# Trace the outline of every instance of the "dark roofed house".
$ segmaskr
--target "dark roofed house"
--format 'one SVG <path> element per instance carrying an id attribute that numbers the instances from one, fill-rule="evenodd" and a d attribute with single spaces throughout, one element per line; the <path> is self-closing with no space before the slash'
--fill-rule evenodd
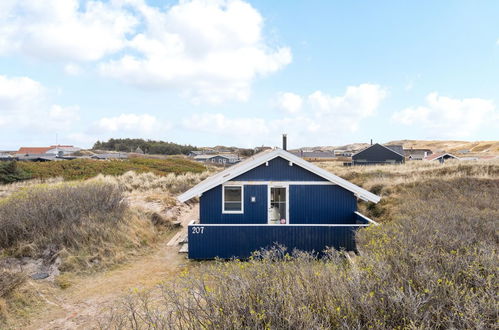
<path id="1" fill-rule="evenodd" d="M 285 246 L 291 251 L 297 249 L 321 254 L 328 247 L 355 251 L 355 233 L 357 229 L 368 226 L 374 222 L 357 212 L 357 200 L 361 199 L 375 203 L 379 201 L 380 197 L 362 188 L 308 162 L 285 150 L 278 148 L 264 151 L 220 172 L 205 180 L 179 196 L 179 201 L 184 202 L 199 196 L 199 220 L 191 222 L 188 227 L 188 257 L 193 259 L 232 258 L 248 258 L 252 252 L 278 244 Z"/>
<path id="2" fill-rule="evenodd" d="M 203 151 L 199 150 L 195 150 L 191 151 L 188 153 L 188 157 L 195 157 L 203 154 Z"/>
<path id="3" fill-rule="evenodd" d="M 404 163 L 405 160 L 404 153 L 402 146 L 398 145 L 383 145 L 376 143 L 352 155 L 352 165 L 364 165 L 387 164 L 397 164 Z"/>
<path id="4" fill-rule="evenodd" d="M 321 161 L 335 159 L 336 157 L 334 153 L 330 151 L 316 150 L 312 150 L 310 151 L 301 149 L 296 151 L 291 152 L 291 153 L 308 161 Z"/>
<path id="5" fill-rule="evenodd" d="M 4 153 L 0 152 L 0 161 L 7 161 L 15 159 L 12 157 L 13 156 L 7 153 Z"/>
<path id="6" fill-rule="evenodd" d="M 107 153 L 103 154 L 96 154 L 90 157 L 93 159 L 102 160 L 121 159 L 127 159 L 128 157 L 129 156 L 125 153 Z"/>

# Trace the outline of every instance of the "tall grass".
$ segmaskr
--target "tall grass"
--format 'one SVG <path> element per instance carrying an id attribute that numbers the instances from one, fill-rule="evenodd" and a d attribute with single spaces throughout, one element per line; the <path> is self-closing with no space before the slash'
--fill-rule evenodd
<path id="1" fill-rule="evenodd" d="M 194 173 L 190 172 L 181 174 L 175 174 L 171 173 L 163 176 L 157 175 L 151 172 L 145 173 L 138 173 L 130 171 L 120 176 L 112 176 L 100 175 L 95 178 L 96 181 L 105 182 L 118 185 L 121 188 L 128 192 L 137 191 L 141 192 L 148 191 L 159 191 L 171 193 L 175 193 L 182 192 L 186 190 L 205 179 L 213 173 L 211 171 L 206 171 L 199 173 Z"/>
<path id="2" fill-rule="evenodd" d="M 498 320 L 498 267 L 497 248 L 499 241 L 497 226 L 499 219 L 499 180 L 495 178 L 462 178 L 457 176 L 449 179 L 432 179 L 401 184 L 392 212 L 391 221 L 379 226 L 362 229 L 358 234 L 359 255 L 349 262 L 338 251 L 329 251 L 329 258 L 318 260 L 307 254 L 276 249 L 259 255 L 246 263 L 241 261 L 204 263 L 172 284 L 164 284 L 156 291 L 132 295 L 113 311 L 103 326 L 118 329 L 178 329 L 218 328 L 237 329 L 241 328 L 262 329 L 388 329 L 473 329 L 496 328 Z"/>
<path id="3" fill-rule="evenodd" d="M 103 226 L 113 226 L 122 220 L 126 207 L 123 201 L 123 195 L 117 186 L 106 184 L 79 184 L 77 185 L 61 185 L 57 187 L 39 187 L 25 191 L 17 195 L 12 196 L 0 204 L 0 248 L 6 249 L 17 246 L 22 243 L 34 245 L 36 252 L 50 244 L 73 248 L 99 234 Z"/>

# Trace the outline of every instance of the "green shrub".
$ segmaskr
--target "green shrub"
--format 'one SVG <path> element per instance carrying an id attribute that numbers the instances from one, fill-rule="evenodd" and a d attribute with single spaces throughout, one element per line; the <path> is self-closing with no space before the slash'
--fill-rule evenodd
<path id="1" fill-rule="evenodd" d="M 0 184 L 6 184 L 31 178 L 31 175 L 16 165 L 19 164 L 15 161 L 7 161 L 5 162 L 0 162 Z"/>
<path id="2" fill-rule="evenodd" d="M 193 150 L 198 150 L 197 148 L 190 145 L 182 145 L 170 142 L 159 141 L 139 139 L 133 139 L 128 138 L 124 139 L 111 139 L 106 142 L 97 141 L 92 148 L 95 150 L 105 150 L 125 152 L 134 152 L 139 147 L 145 152 L 151 154 L 178 155 L 181 154 L 187 154 Z"/>
<path id="3" fill-rule="evenodd" d="M 199 173 L 205 171 L 205 166 L 181 157 L 174 157 L 166 159 L 154 159 L 136 158 L 125 160 L 106 160 L 78 159 L 62 161 L 42 162 L 19 162 L 17 166 L 33 178 L 45 179 L 55 177 L 62 177 L 66 180 L 79 180 L 94 177 L 99 174 L 110 175 L 121 175 L 129 171 L 134 171 L 138 173 L 151 172 L 158 175 L 166 175 L 170 173 L 179 174 L 190 172 Z"/>

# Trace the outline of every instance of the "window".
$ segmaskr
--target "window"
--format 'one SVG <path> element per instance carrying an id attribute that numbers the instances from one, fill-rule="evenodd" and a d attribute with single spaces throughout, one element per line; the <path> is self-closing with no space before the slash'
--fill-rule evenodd
<path id="1" fill-rule="evenodd" d="M 223 186 L 223 213 L 243 213 L 243 186 Z"/>

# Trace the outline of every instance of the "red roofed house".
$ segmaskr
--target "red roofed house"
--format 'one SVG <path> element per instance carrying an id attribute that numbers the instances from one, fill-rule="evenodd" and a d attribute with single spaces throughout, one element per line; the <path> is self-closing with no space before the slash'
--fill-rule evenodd
<path id="1" fill-rule="evenodd" d="M 48 155 L 46 154 L 62 156 L 63 155 L 67 155 L 82 149 L 71 145 L 53 145 L 49 147 L 22 147 L 16 152 L 16 156 L 37 155 Z"/>
<path id="2" fill-rule="evenodd" d="M 49 150 L 54 149 L 51 147 L 22 147 L 16 152 L 16 156 L 33 155 L 37 155 L 46 154 Z"/>

